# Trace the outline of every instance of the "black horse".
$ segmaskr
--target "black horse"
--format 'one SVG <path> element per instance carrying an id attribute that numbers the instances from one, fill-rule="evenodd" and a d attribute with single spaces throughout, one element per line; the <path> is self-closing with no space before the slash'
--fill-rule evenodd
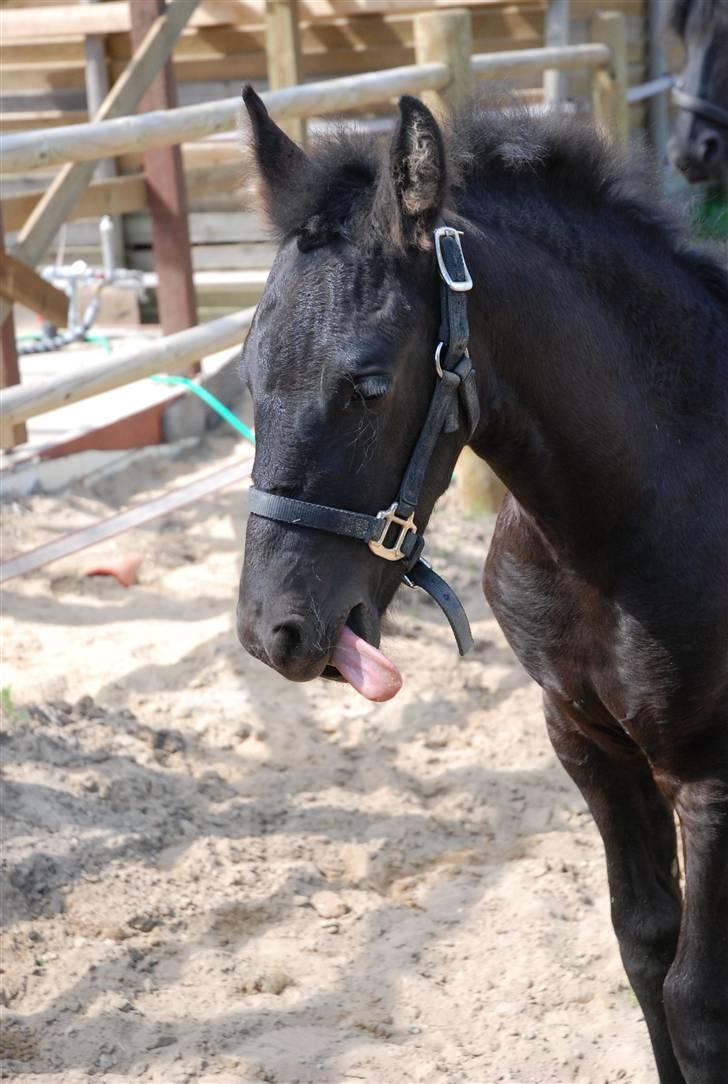
<path id="1" fill-rule="evenodd" d="M 728 1056 L 728 279 L 715 262 L 691 250 L 595 134 L 564 122 L 472 109 L 453 119 L 447 139 L 422 103 L 404 97 L 390 150 L 360 136 L 338 135 L 306 154 L 273 123 L 251 89 L 245 91 L 262 191 L 281 245 L 244 349 L 243 366 L 254 403 L 258 445 L 239 604 L 239 636 L 246 649 L 291 680 L 304 681 L 338 670 L 367 695 L 384 699 L 396 690 L 396 674 L 378 650 L 381 617 L 405 575 L 415 576 L 422 532 L 466 441 L 509 487 L 484 570 L 485 593 L 514 651 L 543 691 L 547 725 L 556 753 L 585 796 L 605 843 L 614 924 L 623 960 L 650 1031 L 661 1084 L 726 1084 Z M 674 813 L 679 817 L 685 865 L 684 893 L 679 884 Z M 469 295 L 455 230 L 475 285 Z M 442 589 L 438 596 L 458 627 L 452 597 Z M 469 296 L 469 352 L 461 301 Z M 450 252 L 440 268 L 432 237 Z"/>
<path id="2" fill-rule="evenodd" d="M 685 48 L 685 66 L 673 94 L 675 103 L 679 109 L 668 151 L 672 163 L 691 181 L 715 181 L 728 191 L 728 0 L 674 0 L 671 17 L 672 27 L 683 41 Z"/>

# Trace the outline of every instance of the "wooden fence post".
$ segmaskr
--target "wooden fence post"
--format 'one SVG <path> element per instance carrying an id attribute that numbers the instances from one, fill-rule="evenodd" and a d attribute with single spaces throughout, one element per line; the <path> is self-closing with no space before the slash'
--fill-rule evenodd
<path id="1" fill-rule="evenodd" d="M 101 35 L 87 35 L 84 40 L 86 97 L 89 117 L 96 114 L 109 92 L 109 80 L 108 75 L 105 37 Z M 125 266 L 125 254 L 123 232 L 123 221 L 121 216 L 112 216 L 113 230 L 112 239 L 115 267 L 120 268 Z M 99 162 L 95 174 L 97 179 L 114 178 L 117 174 L 116 162 L 112 157 Z M 83 0 L 88 4 L 101 2 L 99 0 Z"/>
<path id="2" fill-rule="evenodd" d="M 630 118 L 627 98 L 628 84 L 628 71 L 626 17 L 620 12 L 596 12 L 591 19 L 591 41 L 607 44 L 611 51 L 611 62 L 609 66 L 595 70 L 592 85 L 593 108 L 595 124 L 608 132 L 618 144 L 626 145 L 629 139 Z"/>
<path id="3" fill-rule="evenodd" d="M 12 306 L 10 306 L 8 313 L 0 325 L 0 388 L 6 388 L 20 384 L 20 375 L 17 355 L 15 326 Z M 7 424 L 0 419 L 0 446 L 3 450 L 11 448 L 26 441 L 27 435 L 25 423 Z M 5 253 L 2 208 L 0 204 L 0 260 Z"/>
<path id="4" fill-rule="evenodd" d="M 422 92 L 421 98 L 435 114 L 440 116 L 463 105 L 473 91 L 473 77 L 471 64 L 472 44 L 471 16 L 469 11 L 463 10 L 433 11 L 416 15 L 413 20 L 414 30 L 415 62 L 421 64 L 437 62 L 448 64 L 451 79 L 442 90 Z"/>
<path id="5" fill-rule="evenodd" d="M 144 155 L 144 169 L 148 204 L 152 221 L 152 234 L 155 268 L 158 274 L 157 298 L 161 325 L 166 336 L 197 324 L 197 314 L 184 177 L 180 145 L 145 150 Z M 173 65 L 170 57 L 152 83 L 140 103 L 139 112 L 172 109 L 177 105 Z M 130 4 L 132 48 L 137 49 L 156 20 L 166 9 L 166 0 L 135 0 Z"/>
<path id="6" fill-rule="evenodd" d="M 301 55 L 297 5 L 298 0 L 266 0 L 266 33 L 265 37 L 268 81 L 270 89 L 280 89 L 285 87 L 299 85 L 302 81 Z M 302 144 L 306 137 L 306 122 L 298 117 L 279 122 L 281 126 L 291 138 Z"/>
<path id="7" fill-rule="evenodd" d="M 548 6 L 545 15 L 544 46 L 561 46 L 569 44 L 570 36 L 570 0 L 548 0 Z M 559 104 L 568 96 L 568 76 L 565 72 L 554 69 L 544 70 L 543 79 L 544 102 L 550 109 L 558 108 Z"/>
<path id="8" fill-rule="evenodd" d="M 417 64 L 440 62 L 448 65 L 451 79 L 442 90 L 424 92 L 421 97 L 437 116 L 441 117 L 465 104 L 473 90 L 474 82 L 471 64 L 472 42 L 471 15 L 467 10 L 429 11 L 414 17 L 415 60 Z M 465 510 L 471 513 L 496 510 L 502 497 L 502 486 L 485 462 L 475 455 L 469 448 L 464 448 L 456 466 L 456 484 L 460 500 Z"/>

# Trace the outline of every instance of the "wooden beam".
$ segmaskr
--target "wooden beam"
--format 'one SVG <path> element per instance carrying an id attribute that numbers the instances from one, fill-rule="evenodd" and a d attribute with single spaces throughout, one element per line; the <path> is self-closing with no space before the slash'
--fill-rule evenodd
<path id="1" fill-rule="evenodd" d="M 518 50 L 509 50 L 487 54 L 475 54 L 472 59 L 473 70 L 476 78 L 502 77 L 523 73 L 540 71 L 550 68 L 562 70 L 597 68 L 605 68 L 611 63 L 611 52 L 606 42 L 595 41 L 587 44 Z"/>
<path id="2" fill-rule="evenodd" d="M 0 254 L 0 294 L 11 303 L 19 303 L 42 315 L 56 327 L 66 327 L 69 299 L 65 293 L 40 276 L 36 271 L 9 253 L 4 252 Z"/>
<path id="3" fill-rule="evenodd" d="M 13 312 L 11 307 L 7 316 L 0 326 L 0 388 L 4 389 L 21 384 L 17 353 Z M 27 438 L 26 426 L 23 422 L 10 423 L 5 421 L 4 417 L 0 417 L 0 447 L 5 450 L 25 442 Z M 0 260 L 5 254 L 2 209 L 0 205 Z"/>
<path id="4" fill-rule="evenodd" d="M 448 80 L 446 85 L 438 91 L 426 91 L 421 95 L 425 103 L 438 114 L 442 115 L 465 104 L 472 92 L 473 82 L 473 71 L 471 63 L 472 42 L 471 17 L 468 11 L 436 11 L 417 15 L 414 20 L 415 56 L 418 64 L 442 63 L 448 66 Z"/>
<path id="5" fill-rule="evenodd" d="M 131 26 L 128 0 L 108 0 L 93 10 L 84 10 L 79 4 L 39 5 L 37 9 L 0 10 L 0 38 L 4 45 L 93 34 L 127 33 Z M 265 0 L 202 0 L 198 9 L 191 17 L 190 26 L 200 28 L 228 25 L 247 30 L 261 27 L 265 21 Z M 393 0 L 298 0 L 300 22 L 329 22 L 335 19 L 393 13 Z M 400 15 L 435 9 L 444 10 L 451 8 L 490 8 L 498 10 L 511 8 L 514 0 L 394 0 L 394 9 Z M 530 6 L 545 10 L 546 0 L 529 0 Z"/>
<path id="6" fill-rule="evenodd" d="M 298 22 L 298 0 L 266 0 L 266 52 L 268 83 L 271 90 L 298 85 L 303 81 L 302 76 L 300 38 Z M 300 118 L 292 118 L 281 125 L 290 137 L 300 143 L 305 142 L 305 121 Z"/>
<path id="7" fill-rule="evenodd" d="M 141 379 L 161 371 L 178 372 L 214 352 L 237 347 L 243 342 L 255 312 L 253 307 L 177 333 L 123 355 L 115 354 L 113 358 L 65 369 L 61 377 L 42 384 L 13 388 L 0 392 L 0 411 L 8 424 L 13 424 Z"/>
<path id="8" fill-rule="evenodd" d="M 101 218 L 104 214 L 119 215 L 147 210 L 147 193 L 143 174 L 138 173 L 92 182 L 69 215 L 66 221 Z M 189 199 L 234 192 L 240 188 L 240 168 L 239 157 L 236 153 L 236 161 L 226 164 L 193 168 L 185 171 L 186 188 Z M 38 204 L 46 189 L 42 189 L 7 197 L 2 201 L 8 233 L 20 229 L 28 216 Z"/>
<path id="9" fill-rule="evenodd" d="M 86 94 L 88 111 L 92 116 L 98 112 L 109 93 L 109 79 L 105 37 L 101 35 L 88 35 L 84 40 Z M 115 266 L 123 268 L 125 259 L 123 228 L 121 216 L 111 216 L 112 227 L 111 240 L 111 249 Z M 117 173 L 115 158 L 107 158 L 98 163 L 95 175 L 97 179 L 106 179 L 115 177 Z M 95 4 L 100 0 L 83 0 L 87 4 Z"/>
<path id="10" fill-rule="evenodd" d="M 203 138 L 215 134 L 237 129 L 241 115 L 241 101 L 236 97 L 137 116 L 53 129 L 47 132 L 17 133 L 0 140 L 0 155 L 5 173 L 25 172 L 69 161 L 80 162 Z M 449 78 L 447 66 L 439 63 L 403 67 L 311 83 L 264 93 L 262 97 L 270 113 L 277 118 L 318 116 L 378 104 L 407 93 L 415 94 L 445 86 Z"/>
<path id="11" fill-rule="evenodd" d="M 15 10 L 11 9 L 0 11 L 0 37 L 4 44 L 69 36 L 104 35 L 130 32 L 132 24 L 130 9 L 136 5 L 137 0 L 110 0 L 89 8 L 76 3 L 53 5 L 41 3 L 35 8 Z M 255 22 L 259 24 L 263 21 L 262 0 L 203 0 L 197 13 L 190 4 L 190 21 L 192 26 L 205 27 Z"/>
<path id="12" fill-rule="evenodd" d="M 155 264 L 159 277 L 157 296 L 160 322 L 166 335 L 177 332 L 197 324 L 196 300 L 194 288 L 185 186 L 180 146 L 173 145 L 146 150 L 144 157 L 144 167 L 147 201 L 152 219 L 152 236 Z M 177 105 L 174 75 L 169 59 L 148 90 L 139 106 L 139 112 L 174 109 Z M 165 0 L 137 0 L 131 5 L 132 25 L 131 37 L 133 46 L 140 47 L 155 21 L 165 10 Z"/>
<path id="13" fill-rule="evenodd" d="M 198 0 L 173 0 L 165 14 L 156 20 L 136 52 L 126 71 L 107 96 L 94 118 L 95 123 L 105 122 L 133 111 L 154 79 L 161 66 L 165 63 L 196 5 Z M 65 166 L 54 179 L 44 197 L 37 206 L 20 232 L 14 254 L 30 266 L 36 265 L 46 253 L 61 225 L 89 183 L 95 169 L 95 162 L 83 162 Z M 7 306 L 0 301 L 0 323 L 7 314 Z"/>
<path id="14" fill-rule="evenodd" d="M 629 81 L 627 50 L 626 17 L 621 12 L 598 11 L 591 18 L 591 41 L 607 46 L 611 52 L 608 66 L 598 69 L 594 75 L 592 96 L 595 123 L 618 144 L 626 145 L 629 139 L 630 120 L 627 96 Z"/>
<path id="15" fill-rule="evenodd" d="M 548 0 L 544 31 L 544 46 L 564 46 L 569 44 L 570 32 L 570 0 Z M 568 78 L 563 70 L 549 69 L 544 72 L 543 80 L 544 100 L 549 109 L 557 107 L 568 95 Z"/>

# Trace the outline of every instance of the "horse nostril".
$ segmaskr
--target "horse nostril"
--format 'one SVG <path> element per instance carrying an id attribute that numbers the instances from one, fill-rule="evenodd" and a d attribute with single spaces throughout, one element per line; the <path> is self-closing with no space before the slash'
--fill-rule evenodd
<path id="1" fill-rule="evenodd" d="M 720 159 L 723 149 L 723 142 L 721 138 L 717 133 L 709 132 L 702 136 L 698 145 L 698 155 L 699 159 L 703 164 L 710 165 L 714 163 Z"/>
<path id="2" fill-rule="evenodd" d="M 290 649 L 294 649 L 300 646 L 303 641 L 303 634 L 302 629 L 299 623 L 292 621 L 278 623 L 272 629 L 273 639 L 281 646 Z"/>
<path id="3" fill-rule="evenodd" d="M 278 667 L 286 667 L 294 663 L 301 654 L 305 643 L 305 628 L 303 622 L 294 618 L 280 622 L 272 627 L 267 648 L 271 661 Z"/>

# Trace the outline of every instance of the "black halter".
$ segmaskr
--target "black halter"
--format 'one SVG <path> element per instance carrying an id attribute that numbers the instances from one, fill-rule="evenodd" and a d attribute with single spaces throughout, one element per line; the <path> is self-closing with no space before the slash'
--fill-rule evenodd
<path id="1" fill-rule="evenodd" d="M 692 113 L 704 119 L 712 121 L 722 127 L 728 128 L 728 110 L 709 101 L 686 92 L 678 82 L 672 89 L 672 100 L 681 109 Z"/>
<path id="2" fill-rule="evenodd" d="M 468 352 L 469 331 L 466 293 L 473 285 L 463 254 L 458 230 L 443 225 L 434 230 L 434 245 L 441 282 L 441 323 L 434 361 L 438 378 L 426 419 L 403 477 L 398 497 L 388 509 L 370 515 L 280 496 L 254 488 L 249 491 L 249 510 L 253 514 L 280 522 L 321 530 L 366 542 L 372 553 L 385 560 L 400 562 L 403 580 L 409 587 L 419 587 L 426 591 L 442 609 L 452 628 L 460 654 L 464 656 L 473 643 L 467 615 L 455 593 L 422 557 L 424 540 L 415 523 L 415 516 L 427 470 L 440 434 L 458 431 L 462 409 L 468 440 L 477 428 L 480 412 L 473 365 Z"/>

